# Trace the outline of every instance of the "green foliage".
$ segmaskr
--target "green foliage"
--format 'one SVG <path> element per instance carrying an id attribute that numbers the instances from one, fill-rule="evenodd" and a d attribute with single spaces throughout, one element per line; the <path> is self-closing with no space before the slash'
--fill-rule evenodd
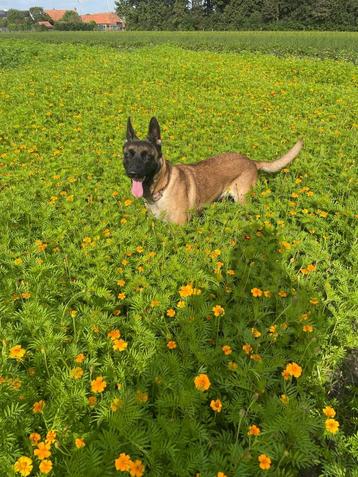
<path id="1" fill-rule="evenodd" d="M 6 475 L 15 476 L 14 464 L 21 455 L 33 458 L 33 475 L 39 475 L 39 464 L 28 436 L 38 432 L 43 442 L 51 429 L 58 433 L 51 448 L 54 476 L 118 476 L 113 463 L 122 452 L 145 464 L 145 476 L 212 477 L 223 471 L 228 477 L 261 476 L 258 457 L 264 453 L 273 461 L 265 476 L 297 477 L 315 465 L 322 476 L 354 475 L 357 442 L 351 420 L 355 405 L 353 385 L 330 398 L 332 376 L 344 358 L 346 348 L 354 347 L 356 253 L 355 235 L 356 201 L 352 192 L 355 179 L 356 121 L 355 66 L 348 62 L 242 53 L 191 51 L 167 45 L 128 50 L 103 47 L 13 40 L 0 42 L 0 57 L 5 56 L 0 83 L 0 172 L 0 331 L 1 353 L 0 400 L 0 467 Z M 152 114 L 161 122 L 164 155 L 174 163 L 192 163 L 221 151 L 238 150 L 257 160 L 271 160 L 283 153 L 300 137 L 305 138 L 305 149 L 288 170 L 272 176 L 262 174 L 245 207 L 228 202 L 214 203 L 183 228 L 164 223 L 147 214 L 142 202 L 131 197 L 129 180 L 125 177 L 120 159 L 127 116 L 133 117 L 139 135 L 143 136 Z M 340 427 L 336 434 L 326 432 L 323 408 L 327 405 L 335 407 Z M 281 374 L 290 362 L 302 367 L 302 375 L 285 380 Z M 212 385 L 203 393 L 195 388 L 194 378 L 205 372 Z M 112 330 L 119 330 L 127 348 L 116 350 Z M 218 398 L 223 406 L 216 414 L 209 404 Z M 92 387 L 99 376 L 105 380 L 105 389 Z M 260 435 L 247 435 L 253 423 L 261 429 Z M 20 345 L 25 354 L 16 360 L 13 347 Z M 214 305 L 220 305 L 226 313 L 215 317 Z M 188 296 L 182 296 L 181 287 L 190 284 Z M 75 447 L 77 438 L 84 439 L 85 447 Z M 254 287 L 267 294 L 252 296 Z M 343 403 L 353 407 L 349 414 Z"/>

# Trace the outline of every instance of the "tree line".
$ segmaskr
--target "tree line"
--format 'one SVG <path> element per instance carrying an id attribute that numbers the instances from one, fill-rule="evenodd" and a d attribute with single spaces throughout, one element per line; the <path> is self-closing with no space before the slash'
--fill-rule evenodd
<path id="1" fill-rule="evenodd" d="M 116 6 L 117 12 L 120 17 L 125 19 L 127 29 L 132 30 L 308 30 L 358 30 L 358 0 L 116 0 Z"/>

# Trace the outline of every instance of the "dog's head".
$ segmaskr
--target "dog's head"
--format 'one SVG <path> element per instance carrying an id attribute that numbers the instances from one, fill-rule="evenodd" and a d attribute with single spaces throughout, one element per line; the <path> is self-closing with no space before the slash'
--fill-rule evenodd
<path id="1" fill-rule="evenodd" d="M 162 153 L 161 150 L 161 140 L 159 123 L 155 117 L 152 117 L 149 124 L 148 137 L 144 140 L 140 140 L 136 135 L 129 117 L 127 124 L 126 140 L 123 149 L 124 156 L 123 161 L 124 167 L 127 175 L 132 181 L 132 192 L 135 197 L 143 197 L 143 185 L 150 184 L 154 176 L 160 169 Z"/>

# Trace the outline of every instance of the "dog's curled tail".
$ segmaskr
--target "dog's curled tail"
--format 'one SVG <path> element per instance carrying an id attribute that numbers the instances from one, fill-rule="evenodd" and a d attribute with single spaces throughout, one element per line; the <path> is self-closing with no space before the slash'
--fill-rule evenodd
<path id="1" fill-rule="evenodd" d="M 299 140 L 285 155 L 278 159 L 274 161 L 270 162 L 259 162 L 255 161 L 256 166 L 258 170 L 262 170 L 266 172 L 273 173 L 279 171 L 293 161 L 294 159 L 299 153 L 303 146 L 303 140 Z"/>

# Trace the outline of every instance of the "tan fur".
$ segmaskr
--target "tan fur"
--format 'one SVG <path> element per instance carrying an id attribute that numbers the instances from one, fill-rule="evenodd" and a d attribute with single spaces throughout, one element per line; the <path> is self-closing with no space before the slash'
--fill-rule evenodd
<path id="1" fill-rule="evenodd" d="M 149 192 L 144 195 L 147 207 L 156 217 L 178 224 L 184 224 L 189 220 L 193 211 L 200 211 L 203 206 L 223 197 L 230 195 L 237 202 L 244 203 L 245 195 L 255 184 L 258 176 L 258 170 L 263 170 L 267 172 L 276 172 L 289 164 L 299 153 L 303 145 L 303 141 L 298 141 L 294 147 L 278 160 L 271 162 L 257 162 L 237 153 L 223 153 L 194 164 L 183 165 L 174 165 L 162 158 L 161 168 L 155 177 Z"/>

